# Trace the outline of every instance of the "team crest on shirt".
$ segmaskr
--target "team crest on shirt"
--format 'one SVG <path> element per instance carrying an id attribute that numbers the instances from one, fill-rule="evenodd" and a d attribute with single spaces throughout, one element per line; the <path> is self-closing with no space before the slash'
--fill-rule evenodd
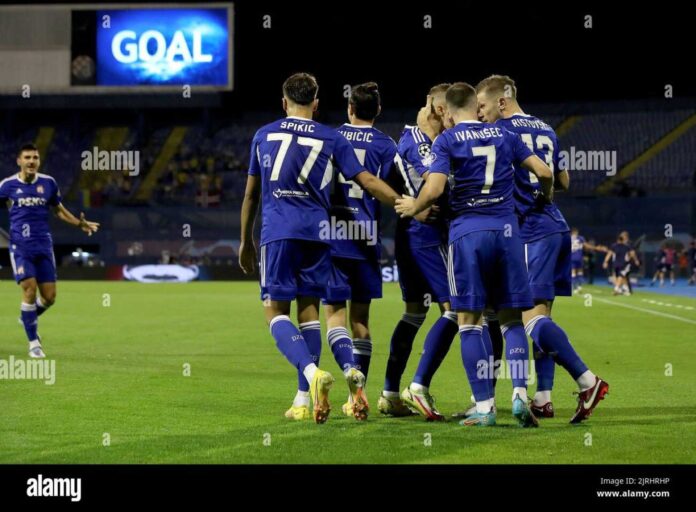
<path id="1" fill-rule="evenodd" d="M 37 188 L 37 193 L 42 194 L 44 193 L 44 189 L 42 185 L 38 185 Z"/>
<path id="2" fill-rule="evenodd" d="M 422 160 L 422 164 L 424 167 L 428 167 L 432 166 L 432 165 L 436 159 L 436 155 L 434 153 L 430 153 L 423 157 Z"/>
<path id="3" fill-rule="evenodd" d="M 418 147 L 417 152 L 418 150 L 418 153 L 421 158 L 425 158 L 427 156 L 431 153 L 431 148 L 430 144 L 426 143 L 421 143 Z"/>

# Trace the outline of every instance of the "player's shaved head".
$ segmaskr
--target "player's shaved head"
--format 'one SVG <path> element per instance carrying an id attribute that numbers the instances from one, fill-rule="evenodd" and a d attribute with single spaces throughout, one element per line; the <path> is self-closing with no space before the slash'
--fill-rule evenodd
<path id="1" fill-rule="evenodd" d="M 513 79 L 506 75 L 492 75 L 479 82 L 476 87 L 476 91 L 479 93 L 483 92 L 483 93 L 491 95 L 497 98 L 503 97 L 515 100 L 517 99 L 517 89 Z"/>
<path id="2" fill-rule="evenodd" d="M 37 146 L 33 143 L 25 143 L 20 146 L 20 147 L 18 151 L 17 156 L 19 156 L 25 151 L 38 151 L 38 150 Z"/>
<path id="3" fill-rule="evenodd" d="M 352 108 L 354 115 L 359 119 L 369 121 L 374 120 L 380 112 L 381 100 L 377 83 L 373 82 L 369 82 L 357 85 L 352 88 L 349 100 L 349 104 Z"/>
<path id="4" fill-rule="evenodd" d="M 308 106 L 315 100 L 318 92 L 318 84 L 316 79 L 313 75 L 306 73 L 297 73 L 290 76 L 283 84 L 283 94 L 285 98 L 299 105 Z"/>
<path id="5" fill-rule="evenodd" d="M 476 113 L 477 107 L 477 102 L 476 91 L 470 84 L 463 82 L 458 82 L 453 84 L 447 89 L 446 96 L 446 101 L 449 108 L 459 110 L 472 110 Z"/>
<path id="6" fill-rule="evenodd" d="M 440 95 L 444 95 L 452 84 L 448 83 L 442 83 L 434 86 L 430 89 L 428 94 L 432 96 Z"/>

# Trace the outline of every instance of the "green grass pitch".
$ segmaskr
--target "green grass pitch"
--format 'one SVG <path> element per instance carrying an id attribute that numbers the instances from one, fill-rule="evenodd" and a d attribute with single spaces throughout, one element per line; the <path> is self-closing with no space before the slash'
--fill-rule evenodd
<path id="1" fill-rule="evenodd" d="M 383 380 L 390 334 L 403 309 L 397 284 L 384 285 L 385 299 L 375 302 L 371 317 L 374 351 L 367 388 L 373 411 L 367 423 L 341 416 L 340 407 L 348 391 L 341 379 L 332 392 L 333 411 L 326 425 L 289 421 L 282 417 L 296 390 L 296 373 L 279 354 L 265 324 L 255 282 L 230 282 L 148 285 L 120 282 L 59 282 L 57 305 L 39 320 L 47 357 L 57 360 L 55 385 L 33 380 L 0 380 L 0 463 L 588 463 L 693 463 L 696 459 L 696 300 L 639 293 L 632 297 L 611 297 L 607 288 L 588 287 L 593 303 L 580 296 L 559 299 L 553 318 L 567 330 L 574 345 L 591 368 L 610 383 L 611 390 L 589 421 L 577 427 L 567 424 L 575 405 L 572 380 L 558 367 L 554 397 L 556 417 L 535 430 L 518 429 L 510 414 L 510 380 L 498 382 L 498 427 L 483 429 L 462 428 L 455 422 L 431 424 L 418 417 L 403 419 L 381 417 L 375 408 Z M 0 282 L 0 359 L 26 358 L 26 340 L 18 323 L 20 291 L 11 281 Z M 456 342 L 431 387 L 440 410 L 448 415 L 468 404 L 470 394 Z M 415 343 L 402 386 L 412 377 L 427 328 L 438 317 L 433 307 Z M 321 366 L 337 375 L 339 371 L 325 343 Z M 648 303 L 657 297 L 663 305 Z"/>

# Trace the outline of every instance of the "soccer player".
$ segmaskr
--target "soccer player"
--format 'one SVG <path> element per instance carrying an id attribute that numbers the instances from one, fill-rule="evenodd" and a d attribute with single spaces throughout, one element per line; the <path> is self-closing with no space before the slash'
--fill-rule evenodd
<path id="1" fill-rule="evenodd" d="M 554 417 L 551 395 L 555 371 L 554 358 L 568 371 L 579 387 L 580 402 L 571 423 L 580 422 L 592 413 L 582 405 L 590 396 L 604 396 L 609 386 L 591 372 L 574 350 L 562 328 L 550 318 L 555 296 L 568 296 L 572 295 L 571 266 L 571 237 L 568 226 L 560 210 L 548 199 L 535 173 L 527 171 L 515 165 L 515 203 L 534 307 L 523 312 L 522 316 L 527 334 L 534 340 L 534 357 L 537 376 L 537 389 L 531 404 L 531 410 L 537 418 Z M 569 173 L 558 166 L 559 145 L 554 129 L 538 118 L 524 113 L 517 100 L 517 88 L 510 76 L 492 75 L 477 84 L 479 116 L 484 122 L 491 122 L 519 135 L 524 144 L 553 171 L 556 190 L 569 190 Z"/>
<path id="2" fill-rule="evenodd" d="M 447 224 L 442 214 L 430 222 L 420 222 L 421 216 L 416 219 L 400 218 L 397 224 L 395 238 L 395 253 L 405 310 L 392 335 L 384 385 L 378 404 L 381 413 L 394 416 L 407 416 L 413 414 L 399 394 L 400 382 L 411 352 L 414 340 L 432 302 L 438 302 L 442 316 L 438 319 L 426 338 L 422 357 L 412 384 L 406 389 L 408 403 L 429 419 L 444 419 L 437 411 L 428 390 L 432 377 L 444 358 L 457 331 L 456 314 L 450 311 L 449 293 L 447 277 Z M 418 196 L 428 177 L 427 160 L 431 152 L 432 139 L 417 126 L 406 125 L 399 140 L 397 162 L 398 173 L 392 173 L 402 181 L 396 189 L 411 197 Z M 427 108 L 435 132 L 441 131 L 444 125 L 445 93 L 450 84 L 440 84 L 430 88 Z"/>
<path id="3" fill-rule="evenodd" d="M 78 219 L 63 206 L 58 185 L 53 177 L 38 172 L 41 162 L 37 147 L 30 143 L 20 147 L 16 162 L 20 169 L 19 173 L 0 181 L 0 202 L 6 202 L 9 210 L 10 226 L 10 256 L 15 279 L 22 289 L 21 320 L 29 342 L 29 356 L 33 358 L 45 358 L 38 330 L 38 317 L 55 303 L 57 274 L 52 239 L 49 226 L 49 209 L 61 220 L 79 228 L 90 236 L 98 230 L 99 224 L 85 219 L 83 212 Z"/>
<path id="4" fill-rule="evenodd" d="M 687 283 L 690 286 L 696 284 L 696 241 L 692 240 L 689 245 L 687 253 L 687 258 L 689 266 L 689 272 L 690 276 Z"/>
<path id="5" fill-rule="evenodd" d="M 667 254 L 665 250 L 665 245 L 663 244 L 660 248 L 656 255 L 655 260 L 657 268 L 650 284 L 651 287 L 654 286 L 658 278 L 660 282 L 660 287 L 664 286 L 664 276 L 669 270 L 667 263 Z"/>
<path id="6" fill-rule="evenodd" d="M 628 240 L 625 234 L 621 233 L 617 238 L 617 241 L 611 245 L 607 253 L 602 268 L 607 269 L 611 260 L 613 265 L 614 283 L 613 295 L 632 295 L 628 284 L 629 274 L 632 263 L 639 267 L 639 261 L 634 250 L 627 244 Z"/>
<path id="7" fill-rule="evenodd" d="M 392 189 L 362 166 L 349 142 L 337 131 L 313 121 L 312 117 L 318 106 L 318 85 L 314 77 L 306 73 L 296 73 L 283 83 L 283 108 L 288 116 L 258 129 L 252 141 L 250 166 L 241 214 L 241 241 L 238 263 L 246 274 L 254 271 L 256 256 L 253 234 L 253 227 L 260 196 L 262 220 L 259 263 L 261 294 L 270 331 L 280 351 L 310 384 L 314 422 L 325 423 L 331 410 L 328 395 L 334 381 L 330 373 L 319 369 L 315 363 L 303 333 L 289 320 L 291 301 L 296 300 L 298 324 L 315 326 L 319 318 L 319 301 L 326 293 L 326 285 L 332 272 L 330 240 L 321 233 L 329 224 L 329 196 L 335 162 L 345 180 L 353 180 L 378 200 L 392 205 L 398 196 Z M 344 374 L 356 405 L 356 418 L 367 406 L 363 390 L 364 376 L 355 366 L 352 341 L 349 336 L 338 336 L 330 341 L 333 354 Z M 298 397 L 293 405 L 301 410 L 293 419 L 304 419 L 309 413 L 309 396 Z"/>
<path id="8" fill-rule="evenodd" d="M 584 280 L 584 250 L 586 241 L 579 233 L 578 228 L 572 228 L 571 233 L 571 274 L 573 286 L 573 293 L 578 293 L 581 291 Z"/>
<path id="9" fill-rule="evenodd" d="M 446 92 L 447 110 L 455 125 L 437 138 L 428 165 L 431 175 L 417 198 L 404 196 L 397 202 L 396 211 L 402 215 L 412 216 L 430 205 L 443 194 L 451 171 L 455 180 L 450 195 L 449 259 L 449 283 L 452 306 L 457 312 L 463 362 L 476 400 L 477 412 L 459 423 L 463 425 L 495 425 L 497 415 L 493 409 L 493 392 L 487 369 L 491 347 L 485 342 L 480 324 L 483 311 L 488 304 L 497 310 L 509 352 L 513 346 L 517 355 L 527 356 L 527 340 L 521 320 L 521 310 L 532 306 L 524 261 L 523 249 L 514 212 L 514 161 L 537 174 L 549 191 L 552 183 L 551 170 L 526 147 L 518 136 L 500 127 L 478 121 L 476 91 L 468 84 L 460 82 L 453 85 Z M 526 402 L 526 375 L 514 383 L 513 414 L 523 426 L 535 426 L 536 422 Z"/>
<path id="10" fill-rule="evenodd" d="M 334 190 L 331 199 L 331 223 L 344 231 L 331 240 L 331 250 L 333 269 L 328 281 L 327 292 L 323 300 L 328 330 L 327 334 L 329 341 L 347 337 L 347 315 L 351 326 L 355 367 L 367 377 L 372 353 L 372 343 L 369 328 L 369 316 L 371 300 L 382 297 L 381 250 L 379 235 L 380 203 L 352 181 L 346 180 L 340 172 L 333 184 Z M 385 181 L 393 168 L 397 145 L 390 137 L 373 127 L 374 123 L 381 110 L 381 101 L 377 83 L 371 82 L 353 86 L 348 102 L 348 122 L 337 129 L 351 144 L 360 163 L 373 174 Z M 299 326 L 311 352 L 318 362 L 321 346 L 320 326 L 318 321 Z M 298 375 L 299 386 L 297 398 L 308 395 L 309 385 L 301 371 Z M 353 396 L 349 394 L 348 401 L 341 407 L 345 415 L 354 416 L 355 408 Z M 359 414 L 358 419 L 364 419 L 368 411 L 366 406 Z M 285 415 L 289 417 L 296 414 L 294 405 Z M 346 304 L 350 299 L 350 308 L 348 316 Z"/>

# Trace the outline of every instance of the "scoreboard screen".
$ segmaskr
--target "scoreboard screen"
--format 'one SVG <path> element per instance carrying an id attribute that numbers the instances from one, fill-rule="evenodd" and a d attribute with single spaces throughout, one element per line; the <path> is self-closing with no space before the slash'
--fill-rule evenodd
<path id="1" fill-rule="evenodd" d="M 107 10 L 97 11 L 97 54 L 96 85 L 193 85 L 228 86 L 229 80 L 228 9 L 148 9 L 144 10 Z"/>
<path id="2" fill-rule="evenodd" d="M 148 90 L 169 90 L 173 87 L 189 86 L 228 90 L 232 88 L 232 33 L 233 13 L 232 4 L 202 5 L 187 4 L 174 7 L 121 7 L 104 5 L 94 9 L 81 9 L 73 11 L 71 86 L 93 89 L 111 89 L 139 91 Z"/>

